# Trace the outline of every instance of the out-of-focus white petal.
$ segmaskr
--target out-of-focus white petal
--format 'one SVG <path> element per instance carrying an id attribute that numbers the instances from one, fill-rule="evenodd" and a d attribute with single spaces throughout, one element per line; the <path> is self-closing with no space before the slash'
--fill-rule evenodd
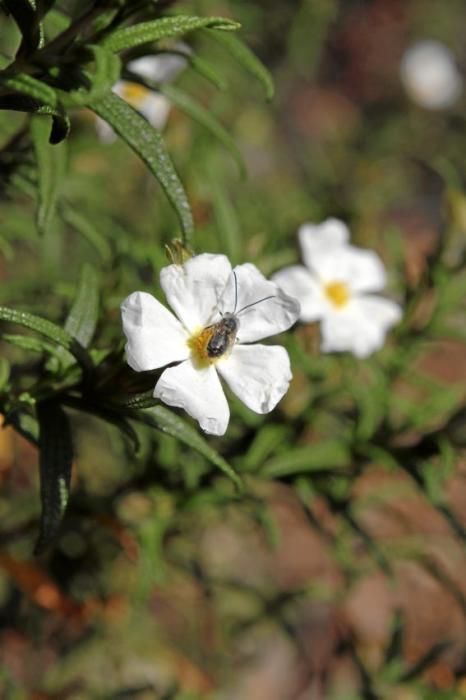
<path id="1" fill-rule="evenodd" d="M 307 323 L 320 319 L 327 309 L 328 303 L 323 297 L 322 287 L 318 284 L 309 270 L 303 266 L 297 265 L 287 267 L 275 273 L 271 279 L 290 296 L 297 299 L 301 307 L 299 319 Z"/>
<path id="2" fill-rule="evenodd" d="M 301 226 L 298 231 L 298 236 L 302 252 L 303 261 L 310 269 L 314 269 L 313 256 L 316 250 L 324 251 L 339 247 L 347 243 L 349 239 L 349 230 L 346 224 L 341 220 L 334 218 L 330 218 L 320 224 L 306 223 Z"/>
<path id="3" fill-rule="evenodd" d="M 346 245 L 327 253 L 316 251 L 313 257 L 315 274 L 323 285 L 335 282 L 345 282 L 351 292 L 380 291 L 385 287 L 386 281 L 385 268 L 378 255 L 372 251 L 361 249 L 350 245 Z"/>
<path id="4" fill-rule="evenodd" d="M 162 269 L 160 275 L 160 282 L 169 304 L 188 330 L 192 332 L 220 318 L 218 311 L 218 305 L 231 271 L 231 264 L 226 256 L 205 253 L 191 258 L 183 265 L 170 265 Z"/>
<path id="5" fill-rule="evenodd" d="M 156 385 L 154 392 L 154 397 L 158 398 L 168 405 L 184 409 L 189 415 L 198 421 L 201 427 L 205 432 L 216 435 L 223 435 L 227 428 L 229 420 L 229 407 L 222 387 L 215 368 L 211 366 L 201 369 L 196 369 L 190 359 L 179 365 L 165 370 Z"/>
<path id="6" fill-rule="evenodd" d="M 392 300 L 377 296 L 367 295 L 357 297 L 356 301 L 361 313 L 366 317 L 371 319 L 375 323 L 381 326 L 385 331 L 400 321 L 402 316 L 402 308 Z"/>
<path id="7" fill-rule="evenodd" d="M 95 127 L 97 134 L 98 139 L 103 143 L 110 144 L 116 141 L 117 137 L 116 133 L 113 129 L 106 121 L 99 117 L 95 117 Z"/>
<path id="8" fill-rule="evenodd" d="M 158 54 L 145 56 L 129 61 L 127 65 L 128 70 L 142 78 L 158 83 L 174 81 L 187 64 L 187 58 L 179 54 L 169 53 L 162 53 Z"/>
<path id="9" fill-rule="evenodd" d="M 424 108 L 435 110 L 449 107 L 455 103 L 463 91 L 463 79 L 456 66 L 453 55 L 447 47 L 438 41 L 428 40 L 423 40 L 408 48 L 403 56 L 400 66 L 401 79 L 407 92 L 411 99 Z"/>
<path id="10" fill-rule="evenodd" d="M 383 347 L 387 330 L 401 318 L 401 310 L 399 306 L 390 300 L 369 296 L 354 297 L 351 302 L 342 310 L 327 314 L 321 324 L 321 331 L 322 341 L 321 348 L 323 352 L 349 351 L 359 358 L 364 358 Z"/>
<path id="11" fill-rule="evenodd" d="M 187 333 L 179 321 L 161 304 L 150 294 L 143 292 L 134 292 L 122 302 L 121 309 L 123 329 L 127 338 L 126 351 L 127 362 L 135 371 L 144 371 L 156 369 L 173 362 L 186 359 L 190 353 L 187 343 Z"/>
<path id="12" fill-rule="evenodd" d="M 251 346 L 235 345 L 229 357 L 217 363 L 217 369 L 235 395 L 252 410 L 262 414 L 271 411 L 286 392 L 292 377 L 288 352 L 282 347 L 256 344 Z"/>
<path id="13" fill-rule="evenodd" d="M 220 304 L 220 310 L 224 313 L 237 313 L 239 322 L 238 339 L 240 343 L 250 343 L 284 331 L 296 322 L 299 316 L 299 302 L 289 296 L 273 282 L 267 280 L 253 264 L 247 263 L 235 267 L 226 285 Z M 237 290 L 237 300 L 235 290 Z"/>
<path id="14" fill-rule="evenodd" d="M 156 129 L 161 130 L 165 127 L 171 108 L 171 103 L 164 95 L 154 92 L 150 92 L 138 106 L 138 110 L 148 121 Z"/>

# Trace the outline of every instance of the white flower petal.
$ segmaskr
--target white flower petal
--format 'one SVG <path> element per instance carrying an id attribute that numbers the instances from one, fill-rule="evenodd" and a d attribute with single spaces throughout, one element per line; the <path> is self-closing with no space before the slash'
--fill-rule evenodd
<path id="1" fill-rule="evenodd" d="M 379 291 L 385 287 L 386 282 L 385 267 L 377 254 L 370 250 L 361 249 L 350 245 L 346 245 L 338 249 L 328 252 L 315 252 L 313 256 L 315 273 L 323 285 L 334 282 L 343 282 L 347 284 L 350 290 L 354 292 Z"/>
<path id="2" fill-rule="evenodd" d="M 95 117 L 95 127 L 97 134 L 98 139 L 103 143 L 109 144 L 114 143 L 117 139 L 117 135 L 113 129 L 106 121 L 99 117 Z"/>
<path id="3" fill-rule="evenodd" d="M 424 108 L 433 110 L 446 108 L 451 106 L 457 101 L 463 90 L 463 79 L 456 66 L 452 52 L 440 42 L 431 40 L 425 40 L 416 43 L 405 52 L 400 65 L 401 79 L 408 94 L 412 100 Z"/>
<path id="4" fill-rule="evenodd" d="M 402 314 L 402 308 L 396 303 L 389 299 L 377 296 L 369 295 L 364 295 L 357 298 L 357 302 L 362 314 L 384 329 L 387 330 L 401 320 Z"/>
<path id="5" fill-rule="evenodd" d="M 330 218 L 320 224 L 306 223 L 301 226 L 298 231 L 298 236 L 302 252 L 303 261 L 311 269 L 313 269 L 313 254 L 318 250 L 325 251 L 342 246 L 348 242 L 349 238 L 349 230 L 346 224 L 341 220 L 334 218 Z"/>
<path id="6" fill-rule="evenodd" d="M 299 316 L 299 302 L 289 296 L 273 282 L 267 280 L 253 264 L 245 263 L 234 268 L 234 274 L 232 273 L 225 288 L 225 292 L 220 303 L 220 309 L 224 314 L 237 312 L 239 321 L 238 340 L 242 343 L 250 343 L 283 332 L 296 322 Z"/>
<path id="7" fill-rule="evenodd" d="M 160 283 L 170 305 L 187 329 L 192 332 L 207 325 L 214 320 L 218 307 L 219 301 L 231 272 L 231 265 L 227 257 L 223 255 L 202 254 L 193 257 L 182 265 L 171 265 L 162 269 L 160 275 Z"/>
<path id="8" fill-rule="evenodd" d="M 223 435 L 227 428 L 229 420 L 229 407 L 222 387 L 215 368 L 211 366 L 201 369 L 196 369 L 190 359 L 179 365 L 165 370 L 156 385 L 154 392 L 154 397 L 158 398 L 168 405 L 184 409 L 189 415 L 198 421 L 201 427 L 205 432 L 216 435 Z"/>
<path id="9" fill-rule="evenodd" d="M 127 67 L 130 71 L 142 78 L 158 83 L 173 81 L 178 75 L 187 66 L 187 59 L 179 54 L 161 53 L 161 54 L 145 56 L 128 62 Z"/>
<path id="10" fill-rule="evenodd" d="M 322 347 L 323 352 L 349 351 L 359 358 L 364 358 L 383 347 L 387 330 L 401 318 L 401 308 L 392 301 L 378 297 L 362 296 L 355 298 L 345 307 L 341 310 L 330 313 L 323 319 L 321 325 Z"/>
<path id="11" fill-rule="evenodd" d="M 143 115 L 154 128 L 161 130 L 165 127 L 171 108 L 171 102 L 163 95 L 151 91 L 137 107 L 138 111 Z"/>
<path id="12" fill-rule="evenodd" d="M 187 345 L 187 333 L 179 321 L 161 304 L 150 294 L 143 292 L 134 292 L 122 302 L 121 309 L 123 329 L 127 339 L 126 349 L 127 362 L 135 371 L 143 371 L 156 369 L 172 362 L 186 359 L 189 355 L 189 349 Z"/>
<path id="13" fill-rule="evenodd" d="M 301 307 L 299 319 L 307 323 L 320 319 L 327 309 L 328 303 L 323 297 L 322 287 L 316 281 L 308 269 L 303 266 L 297 265 L 287 267 L 275 273 L 271 279 L 290 296 L 298 300 Z"/>
<path id="14" fill-rule="evenodd" d="M 271 411 L 287 391 L 292 376 L 288 354 L 283 347 L 256 344 L 249 346 L 238 345 L 234 347 L 230 356 L 217 364 L 218 371 L 228 384 L 233 393 L 252 410 L 261 414 Z"/>

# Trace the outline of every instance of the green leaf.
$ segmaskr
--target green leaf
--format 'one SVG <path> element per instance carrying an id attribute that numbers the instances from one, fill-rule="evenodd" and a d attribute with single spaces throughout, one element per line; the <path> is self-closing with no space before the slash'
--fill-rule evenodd
<path id="1" fill-rule="evenodd" d="M 14 94 L 0 95 L 0 110 L 11 110 L 38 114 L 52 117 L 52 127 L 50 132 L 49 141 L 50 144 L 57 144 L 64 140 L 68 135 L 70 130 L 70 121 L 68 117 L 61 107 L 56 109 L 47 105 L 42 104 L 32 98 L 25 95 Z"/>
<path id="2" fill-rule="evenodd" d="M 222 76 L 218 75 L 217 71 L 212 67 L 208 61 L 196 54 L 192 53 L 193 54 L 185 54 L 191 68 L 214 85 L 218 89 L 223 91 L 227 89 L 227 84 Z"/>
<path id="3" fill-rule="evenodd" d="M 167 84 L 159 86 L 160 91 L 172 102 L 189 116 L 204 127 L 228 149 L 236 161 L 241 175 L 244 177 L 246 173 L 244 162 L 241 154 L 234 140 L 228 132 L 212 114 L 208 110 L 182 90 L 172 85 Z"/>
<path id="4" fill-rule="evenodd" d="M 176 211 L 185 235 L 185 243 L 189 238 L 194 228 L 191 210 L 183 186 L 176 172 L 160 135 L 139 113 L 114 93 L 110 93 L 105 98 L 98 100 L 92 100 L 87 104 L 97 115 L 109 123 L 115 132 L 119 134 L 134 151 L 145 163 L 153 174 L 158 180 Z"/>
<path id="5" fill-rule="evenodd" d="M 93 60 L 93 70 L 89 70 L 86 66 L 85 75 L 90 84 L 90 88 L 80 88 L 67 93 L 63 93 L 63 102 L 75 106 L 85 105 L 91 99 L 99 99 L 109 92 L 120 77 L 121 69 L 121 62 L 118 56 L 103 47 L 96 45 L 90 45 L 85 47 L 88 49 Z"/>
<path id="6" fill-rule="evenodd" d="M 123 402 L 122 405 L 127 408 L 141 409 L 150 408 L 160 403 L 159 399 L 155 399 L 153 395 L 153 391 L 152 390 L 137 394 L 132 396 L 128 399 Z"/>
<path id="7" fill-rule="evenodd" d="M 35 331 L 46 337 L 53 342 L 69 351 L 85 369 L 90 369 L 92 366 L 91 358 L 81 344 L 65 331 L 61 328 L 48 320 L 24 311 L 18 311 L 4 306 L 0 306 L 0 321 L 8 322 L 20 325 Z"/>
<path id="8" fill-rule="evenodd" d="M 39 442 L 40 452 L 39 460 L 41 500 L 42 508 L 39 538 L 35 547 L 35 554 L 40 554 L 57 537 L 68 500 L 70 487 L 73 450 L 71 431 L 68 419 L 62 407 L 53 399 L 37 403 L 37 414 L 40 432 Z"/>
<path id="9" fill-rule="evenodd" d="M 68 203 L 62 203 L 59 210 L 62 217 L 67 224 L 73 228 L 93 246 L 105 262 L 109 261 L 112 257 L 112 250 L 104 235 L 102 235 L 94 223 L 89 220 Z"/>
<path id="10" fill-rule="evenodd" d="M 95 270 L 90 264 L 85 264 L 82 269 L 77 294 L 64 326 L 66 332 L 78 341 L 83 347 L 88 348 L 94 334 L 98 318 L 99 304 L 98 277 Z"/>
<path id="11" fill-rule="evenodd" d="M 1 84 L 8 88 L 32 98 L 37 101 L 48 105 L 54 107 L 58 104 L 58 97 L 56 91 L 49 85 L 27 74 L 20 73 L 13 76 L 3 76 L 1 80 Z"/>
<path id="12" fill-rule="evenodd" d="M 316 471 L 337 469 L 347 466 L 350 462 L 350 455 L 348 450 L 345 445 L 340 442 L 330 440 L 326 440 L 318 443 L 288 450 L 285 454 L 277 456 L 266 463 L 261 471 L 261 476 L 273 478 Z"/>
<path id="13" fill-rule="evenodd" d="M 60 348 L 41 338 L 37 338 L 32 336 L 9 334 L 5 334 L 1 336 L 3 340 L 25 350 L 40 353 L 56 354 Z"/>
<path id="14" fill-rule="evenodd" d="M 37 224 L 39 232 L 43 235 L 48 229 L 55 214 L 57 197 L 63 180 L 65 155 L 64 145 L 51 147 L 48 142 L 49 136 L 49 126 L 42 116 L 33 116 L 30 121 L 30 128 L 37 164 L 38 186 L 39 201 L 37 213 Z"/>
<path id="15" fill-rule="evenodd" d="M 198 452 L 227 475 L 233 482 L 238 489 L 242 490 L 242 482 L 240 477 L 234 470 L 206 441 L 201 435 L 184 420 L 169 410 L 162 406 L 156 406 L 145 410 L 137 411 L 131 411 L 128 415 L 138 421 L 155 428 L 173 437 L 187 445 Z"/>
<path id="16" fill-rule="evenodd" d="M 258 80 L 262 85 L 264 89 L 266 97 L 269 101 L 273 98 L 275 90 L 273 80 L 269 71 L 250 49 L 239 39 L 234 35 L 216 33 L 209 35 L 224 46 L 242 67 Z"/>
<path id="17" fill-rule="evenodd" d="M 181 15 L 173 17 L 166 17 L 161 19 L 140 23 L 132 26 L 117 30 L 105 38 L 102 43 L 104 47 L 114 52 L 119 52 L 147 43 L 183 35 L 191 31 L 202 28 L 217 29 L 227 31 L 236 31 L 240 26 L 237 22 L 219 17 L 202 17 Z"/>

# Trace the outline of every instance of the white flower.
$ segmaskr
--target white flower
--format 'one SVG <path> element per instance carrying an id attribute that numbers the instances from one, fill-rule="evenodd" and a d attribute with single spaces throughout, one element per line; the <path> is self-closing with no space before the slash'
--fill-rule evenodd
<path id="1" fill-rule="evenodd" d="M 380 291 L 384 288 L 386 281 L 384 266 L 378 256 L 372 251 L 360 249 L 349 244 L 349 230 L 343 222 L 331 218 L 319 225 L 307 223 L 300 228 L 298 233 L 305 267 L 300 265 L 290 266 L 274 274 L 272 278 L 285 292 L 297 298 L 301 305 L 300 320 L 306 322 L 321 321 L 322 352 L 349 351 L 361 358 L 366 357 L 383 346 L 386 331 L 401 319 L 401 309 L 395 302 L 370 293 Z"/>
<path id="2" fill-rule="evenodd" d="M 407 92 L 413 101 L 425 108 L 433 110 L 447 108 L 453 105 L 459 97 L 463 89 L 463 79 L 455 63 L 454 58 L 450 50 L 440 42 L 432 40 L 424 40 L 418 42 L 406 50 L 403 56 L 400 67 L 401 79 Z"/>
<path id="3" fill-rule="evenodd" d="M 127 362 L 136 371 L 154 370 L 175 362 L 180 363 L 164 370 L 155 387 L 154 396 L 169 405 L 182 408 L 199 422 L 204 431 L 218 436 L 225 433 L 229 420 L 229 407 L 219 379 L 219 374 L 233 391 L 249 408 L 258 413 L 266 413 L 272 410 L 288 389 L 291 376 L 289 356 L 283 347 L 251 343 L 288 329 L 299 317 L 299 304 L 277 288 L 275 284 L 266 280 L 255 266 L 248 263 L 233 268 L 225 255 L 202 254 L 191 258 L 183 265 L 169 265 L 161 270 L 160 283 L 167 299 L 176 316 L 169 311 L 150 294 L 143 292 L 133 292 L 121 305 L 123 329 L 127 339 L 126 350 Z M 226 332 L 230 324 L 234 332 Z M 238 327 L 235 335 L 235 320 Z"/>
<path id="4" fill-rule="evenodd" d="M 163 95 L 147 88 L 138 83 L 126 80 L 120 80 L 113 86 L 113 91 L 142 114 L 154 128 L 161 130 L 165 126 L 171 107 L 169 100 Z M 155 83 L 165 83 L 173 81 L 186 66 L 187 59 L 183 54 L 162 54 L 142 57 L 128 62 L 127 68 L 137 76 Z M 109 123 L 97 117 L 96 122 L 96 130 L 101 141 L 105 143 L 111 143 L 117 138 Z M 189 47 L 179 44 L 176 49 L 183 50 L 185 54 L 189 52 Z"/>

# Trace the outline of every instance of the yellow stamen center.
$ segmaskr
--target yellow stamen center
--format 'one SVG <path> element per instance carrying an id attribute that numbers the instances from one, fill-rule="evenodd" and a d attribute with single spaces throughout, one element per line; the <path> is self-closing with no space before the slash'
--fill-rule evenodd
<path id="1" fill-rule="evenodd" d="M 327 297 L 332 303 L 336 307 L 340 308 L 344 306 L 348 303 L 350 297 L 350 293 L 347 284 L 339 281 L 334 281 L 336 282 L 331 282 L 326 285 L 325 286 L 324 290 Z"/>
<path id="2" fill-rule="evenodd" d="M 187 344 L 191 351 L 191 358 L 195 366 L 199 368 L 203 368 L 213 364 L 217 359 L 209 357 L 207 350 L 207 346 L 214 333 L 214 326 L 203 328 L 196 332 L 188 339 Z"/>
<path id="3" fill-rule="evenodd" d="M 139 107 L 146 98 L 149 93 L 149 90 L 143 86 L 139 84 L 131 82 L 125 82 L 122 88 L 121 95 L 124 100 L 128 102 L 134 107 Z"/>

